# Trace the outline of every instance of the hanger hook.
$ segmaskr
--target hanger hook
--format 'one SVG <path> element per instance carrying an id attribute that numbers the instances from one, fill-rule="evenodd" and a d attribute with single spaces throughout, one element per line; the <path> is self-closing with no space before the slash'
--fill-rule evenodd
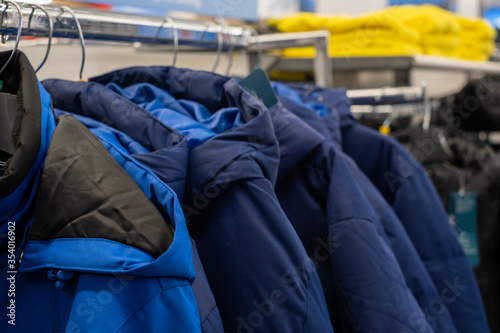
<path id="1" fill-rule="evenodd" d="M 169 23 L 170 26 L 173 32 L 174 46 L 174 52 L 173 57 L 172 66 L 176 66 L 177 57 L 179 46 L 178 30 L 175 23 L 173 19 L 169 17 L 165 17 L 157 31 L 155 39 L 158 39 L 160 31 L 164 27 L 165 23 Z"/>
<path id="2" fill-rule="evenodd" d="M 226 69 L 225 74 L 227 77 L 229 75 L 233 64 L 233 55 L 235 43 L 234 38 L 234 36 L 230 33 L 229 28 L 227 23 L 223 18 L 219 18 L 219 25 L 221 25 L 223 29 L 223 33 L 225 33 L 229 38 L 229 46 L 227 54 L 228 58 L 228 64 Z"/>
<path id="3" fill-rule="evenodd" d="M 218 41 L 217 50 L 217 55 L 216 60 L 212 69 L 212 72 L 215 72 L 220 62 L 221 56 L 222 56 L 223 40 L 222 28 L 221 26 L 217 26 L 217 43 Z"/>
<path id="4" fill-rule="evenodd" d="M 382 86 L 384 87 L 380 88 L 380 94 L 375 96 L 374 95 L 374 100 L 377 102 L 381 102 L 385 96 L 386 94 L 386 89 L 389 87 L 385 86 Z"/>
<path id="5" fill-rule="evenodd" d="M 32 11 L 29 18 L 28 27 L 28 31 L 31 27 L 31 20 L 35 9 L 39 9 L 46 15 L 48 23 L 48 43 L 45 55 L 41 63 L 35 71 L 36 72 L 37 72 L 43 67 L 47 60 L 50 53 L 52 41 L 53 33 L 53 22 L 51 17 L 44 7 L 41 6 L 37 4 L 26 4 L 26 6 L 30 6 L 32 9 Z"/>
<path id="6" fill-rule="evenodd" d="M 258 47 L 257 53 L 258 55 L 258 60 L 253 70 L 261 68 L 262 64 L 262 59 L 263 51 L 262 44 L 259 33 L 258 33 L 256 29 L 250 26 L 246 25 L 244 25 L 243 28 L 248 30 L 252 33 L 250 34 L 255 37 Z"/>
<path id="7" fill-rule="evenodd" d="M 428 98 L 427 93 L 427 89 L 428 85 L 426 81 L 424 79 L 421 83 L 422 93 L 421 99 L 422 97 L 424 104 L 424 119 L 422 125 L 423 130 L 425 131 L 429 130 L 432 116 L 432 106 L 429 99 Z"/>
<path id="8" fill-rule="evenodd" d="M 82 29 L 80 23 L 73 10 L 67 6 L 61 6 L 60 9 L 61 9 L 61 13 L 68 12 L 73 18 L 76 24 L 80 41 L 81 42 L 82 54 L 82 59 L 79 76 L 80 80 L 82 79 L 83 69 L 84 71 L 85 59 L 85 42 Z"/>
<path id="9" fill-rule="evenodd" d="M 19 43 L 21 38 L 22 30 L 22 25 L 23 21 L 22 18 L 22 14 L 20 6 L 16 3 L 12 1 L 5 1 L 5 6 L 4 10 L 2 14 L 2 26 L 3 24 L 3 18 L 5 14 L 6 9 L 7 9 L 9 4 L 13 5 L 17 10 L 18 12 L 19 24 L 17 32 L 16 40 L 14 46 L 14 47 L 8 59 L 4 65 L 0 70 L 0 78 L 3 73 L 13 58 L 18 48 Z M 4 42 L 4 35 L 2 32 L 2 42 Z"/>
<path id="10" fill-rule="evenodd" d="M 210 26 L 214 27 L 218 30 L 216 32 L 217 34 L 217 56 L 216 60 L 212 69 L 212 72 L 215 72 L 220 62 L 223 46 L 223 32 L 221 26 L 216 24 L 212 22 L 207 22 L 204 29 L 200 35 L 199 42 L 201 44 L 207 31 Z"/>
<path id="11" fill-rule="evenodd" d="M 228 59 L 228 65 L 226 69 L 225 75 L 228 76 L 230 73 L 232 68 L 233 62 L 233 55 L 235 47 L 235 43 L 234 36 L 227 30 L 229 30 L 226 26 L 226 31 L 228 31 L 229 41 L 230 39 L 230 45 L 227 53 Z"/>

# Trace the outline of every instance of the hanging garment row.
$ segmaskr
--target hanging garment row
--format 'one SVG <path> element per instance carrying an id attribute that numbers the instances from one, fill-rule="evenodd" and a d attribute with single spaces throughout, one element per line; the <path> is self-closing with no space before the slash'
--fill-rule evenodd
<path id="1" fill-rule="evenodd" d="M 476 280 L 437 194 L 423 168 L 396 142 L 354 122 L 345 91 L 272 83 L 280 102 L 266 107 L 232 78 L 207 72 L 169 67 L 130 67 L 79 82 L 48 80 L 39 83 L 25 55 L 18 51 L 3 75 L 5 93 L 17 94 L 18 102 L 11 134 L 15 152 L 7 160 L 0 186 L 1 233 L 9 236 L 1 239 L 2 271 L 10 280 L 2 279 L 2 309 L 14 308 L 0 325 L 5 332 L 49 331 L 120 332 L 397 332 L 489 332 Z M 7 62 L 10 52 L 0 53 L 0 64 Z M 15 295 L 7 293 L 14 285 Z"/>
<path id="2" fill-rule="evenodd" d="M 499 97 L 498 82 L 489 78 L 470 81 L 459 93 L 432 102 L 432 115 L 427 122 L 422 120 L 421 111 L 414 107 L 415 97 L 407 99 L 406 88 L 401 90 L 404 94 L 400 95 L 400 99 L 392 98 L 382 101 L 379 94 L 374 94 L 371 101 L 365 100 L 363 104 L 371 104 L 372 108 L 365 108 L 365 112 L 360 120 L 371 127 L 378 128 L 382 132 L 384 128 L 379 126 L 386 119 L 393 118 L 392 136 L 402 143 L 418 162 L 422 163 L 438 192 L 442 202 L 449 212 L 450 221 L 455 228 L 471 265 L 475 268 L 475 273 L 481 292 L 488 317 L 491 332 L 500 332 L 500 324 L 497 316 L 500 302 L 497 284 L 498 278 L 497 264 L 499 255 L 498 242 L 499 232 L 497 226 L 500 182 L 500 157 L 498 153 L 498 141 L 494 140 L 496 132 L 500 130 L 496 105 Z M 382 106 L 386 107 L 379 110 L 392 110 L 394 114 L 373 114 Z M 357 95 L 357 91 L 351 91 L 348 95 Z"/>
<path id="3" fill-rule="evenodd" d="M 395 132 L 394 136 L 423 164 L 434 184 L 442 201 L 452 216 L 457 214 L 455 210 L 457 195 L 467 199 L 466 203 L 473 203 L 473 216 L 464 216 L 470 209 L 459 212 L 464 220 L 461 235 L 466 240 L 464 244 L 466 253 L 475 269 L 475 274 L 483 297 L 491 332 L 500 332 L 500 321 L 498 315 L 500 308 L 500 298 L 498 290 L 498 270 L 497 265 L 500 255 L 498 222 L 500 218 L 498 209 L 500 198 L 500 157 L 498 151 L 498 141 L 491 140 L 500 129 L 498 113 L 499 86 L 497 81 L 486 78 L 470 81 L 460 92 L 444 99 L 434 114 L 432 125 L 426 133 L 417 128 L 409 128 Z M 422 154 L 430 148 L 435 148 L 433 154 Z"/>

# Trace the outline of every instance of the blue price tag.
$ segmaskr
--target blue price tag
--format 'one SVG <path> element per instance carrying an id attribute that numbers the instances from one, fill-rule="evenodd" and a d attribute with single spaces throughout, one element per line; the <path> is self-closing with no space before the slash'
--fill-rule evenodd
<path id="1" fill-rule="evenodd" d="M 480 256 L 477 229 L 477 194 L 470 192 L 453 192 L 450 197 L 449 212 L 451 221 L 452 219 L 460 231 L 458 236 L 460 242 L 471 265 L 471 266 L 476 267 L 480 264 Z"/>

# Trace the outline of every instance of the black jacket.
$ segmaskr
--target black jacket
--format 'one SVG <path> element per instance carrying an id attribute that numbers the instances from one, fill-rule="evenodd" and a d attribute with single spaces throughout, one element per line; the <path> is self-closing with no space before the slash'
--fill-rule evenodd
<path id="1" fill-rule="evenodd" d="M 500 267 L 498 263 L 500 259 L 500 201 L 500 156 L 489 146 L 485 144 L 472 142 L 466 139 L 460 133 L 446 140 L 447 147 L 443 151 L 450 150 L 448 156 L 442 155 L 441 159 L 435 158 L 438 156 L 423 155 L 427 158 L 421 161 L 424 165 L 438 192 L 445 206 L 448 207 L 451 193 L 463 189 L 477 194 L 478 215 L 477 216 L 480 253 L 481 261 L 475 272 L 486 309 L 491 332 L 500 332 L 500 319 L 498 315 L 500 311 Z M 398 135 L 398 139 L 406 142 L 418 142 L 417 134 Z M 426 136 L 432 140 L 434 147 L 440 147 L 436 135 Z M 434 128 L 430 132 L 437 132 Z"/>

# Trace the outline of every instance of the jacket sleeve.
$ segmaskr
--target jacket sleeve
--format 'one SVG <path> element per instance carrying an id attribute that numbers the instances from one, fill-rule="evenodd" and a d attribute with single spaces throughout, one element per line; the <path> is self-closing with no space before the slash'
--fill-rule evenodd
<path id="1" fill-rule="evenodd" d="M 265 178 L 242 182 L 234 185 L 191 219 L 190 231 L 198 246 L 199 252 L 222 317 L 225 329 L 229 332 L 247 331 L 274 332 L 333 332 L 318 277 L 297 235 L 281 209 L 273 191 L 271 183 Z M 303 331 L 304 325 L 313 329 L 309 331 Z M 307 320 L 316 323 L 306 325 Z"/>
<path id="2" fill-rule="evenodd" d="M 435 284 L 440 294 L 439 305 L 448 307 L 458 332 L 489 332 L 484 308 L 473 271 L 449 223 L 448 218 L 440 199 L 435 189 L 424 171 L 419 166 L 412 176 L 405 179 L 396 194 L 393 206 L 404 225 Z M 429 304 L 430 312 L 439 312 L 438 306 Z"/>

